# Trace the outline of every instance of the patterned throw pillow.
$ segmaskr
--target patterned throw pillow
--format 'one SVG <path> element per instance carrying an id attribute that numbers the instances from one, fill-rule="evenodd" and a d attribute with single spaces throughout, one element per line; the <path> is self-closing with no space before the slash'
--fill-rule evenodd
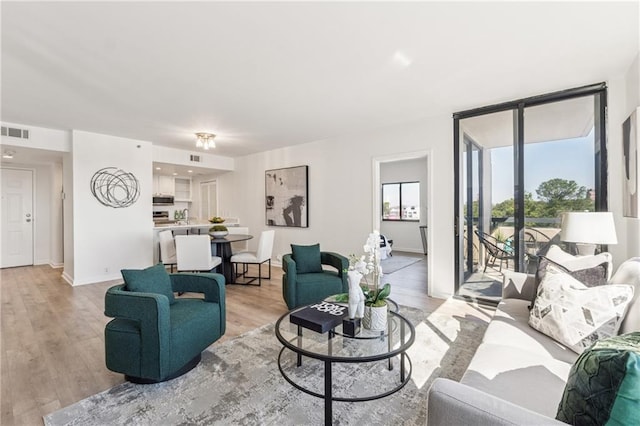
<path id="1" fill-rule="evenodd" d="M 571 369 L 555 419 L 574 425 L 602 425 L 606 424 L 627 425 L 640 425 L 640 332 L 617 336 L 597 342 L 579 356 Z"/>
<path id="2" fill-rule="evenodd" d="M 598 340 L 617 335 L 618 331 L 627 307 L 633 296 L 633 287 L 628 285 L 606 285 L 588 288 L 570 275 L 554 266 L 550 265 L 547 269 L 546 274 L 539 286 L 534 304 L 529 316 L 529 325 L 534 328 L 566 346 L 578 354 Z"/>
<path id="3" fill-rule="evenodd" d="M 611 255 L 608 253 L 601 253 L 597 255 L 577 257 L 571 255 L 554 245 L 548 252 L 549 257 L 545 256 L 540 256 L 535 276 L 534 292 L 529 309 L 533 307 L 537 293 L 537 289 L 544 276 L 549 265 L 553 265 L 571 275 L 579 281 L 589 287 L 606 284 L 611 274 Z"/>

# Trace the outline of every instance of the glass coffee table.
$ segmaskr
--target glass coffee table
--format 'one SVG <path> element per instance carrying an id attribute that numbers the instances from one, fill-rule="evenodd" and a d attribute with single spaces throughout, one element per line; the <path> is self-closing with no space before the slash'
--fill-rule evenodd
<path id="1" fill-rule="evenodd" d="M 324 399 L 324 413 L 325 425 L 331 425 L 333 420 L 332 405 L 333 401 L 346 402 L 370 401 L 388 396 L 402 389 L 411 378 L 412 365 L 407 350 L 415 341 L 415 330 L 411 322 L 397 312 L 398 306 L 393 301 L 389 307 L 387 331 L 373 331 L 362 328 L 361 332 L 354 337 L 343 334 L 341 324 L 326 333 L 321 334 L 290 322 L 289 315 L 293 312 L 306 308 L 305 306 L 292 310 L 278 319 L 275 328 L 275 335 L 283 346 L 278 357 L 278 367 L 283 377 L 293 386 L 299 390 L 313 396 Z M 352 389 L 349 394 L 334 395 L 333 386 L 336 379 L 347 383 L 347 387 L 353 383 L 371 382 L 375 390 L 366 395 L 361 389 Z M 372 374 L 369 367 L 376 363 L 392 373 L 397 363 L 399 368 L 397 374 Z M 358 364 L 357 368 L 351 368 L 346 377 L 335 377 L 346 364 Z M 303 371 L 308 364 L 310 369 Z"/>

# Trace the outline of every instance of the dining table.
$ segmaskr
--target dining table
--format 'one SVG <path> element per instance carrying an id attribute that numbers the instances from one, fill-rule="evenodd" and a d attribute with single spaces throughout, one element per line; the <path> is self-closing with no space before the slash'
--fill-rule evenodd
<path id="1" fill-rule="evenodd" d="M 252 239 L 253 235 L 243 234 L 229 234 L 223 237 L 215 237 L 211 236 L 211 246 L 213 255 L 218 256 L 222 259 L 221 268 L 221 272 L 225 279 L 225 283 L 235 283 L 236 276 L 235 271 L 231 262 L 231 258 L 233 254 L 232 251 L 231 243 L 245 241 Z"/>

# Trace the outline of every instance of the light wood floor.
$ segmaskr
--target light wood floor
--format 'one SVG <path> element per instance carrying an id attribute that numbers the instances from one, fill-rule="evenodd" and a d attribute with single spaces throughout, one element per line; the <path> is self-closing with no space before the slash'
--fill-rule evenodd
<path id="1" fill-rule="evenodd" d="M 60 277 L 62 270 L 45 266 L 0 269 L 0 302 L 1 338 L 0 343 L 1 425 L 43 425 L 42 416 L 123 382 L 123 376 L 105 369 L 103 328 L 109 320 L 103 313 L 105 291 L 113 284 L 99 284 L 71 287 Z M 227 285 L 227 322 L 226 333 L 222 340 L 227 340 L 260 326 L 274 321 L 288 311 L 282 297 L 280 267 L 274 266 L 271 280 L 263 281 L 262 287 Z M 491 310 L 458 301 L 433 299 L 426 296 L 426 260 L 386 276 L 392 284 L 393 297 L 398 303 L 428 310 L 445 309 L 459 315 L 472 314 L 488 318 Z"/>

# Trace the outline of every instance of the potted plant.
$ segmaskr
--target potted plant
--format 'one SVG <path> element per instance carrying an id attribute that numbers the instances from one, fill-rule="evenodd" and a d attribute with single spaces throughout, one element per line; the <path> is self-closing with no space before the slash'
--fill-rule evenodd
<path id="1" fill-rule="evenodd" d="M 226 226 L 222 225 L 215 225 L 209 229 L 209 234 L 215 238 L 222 238 L 228 235 L 228 230 Z"/>
<path id="2" fill-rule="evenodd" d="M 219 224 L 224 223 L 225 219 L 221 217 L 215 216 L 211 218 L 210 217 L 209 222 L 215 224 Z"/>

